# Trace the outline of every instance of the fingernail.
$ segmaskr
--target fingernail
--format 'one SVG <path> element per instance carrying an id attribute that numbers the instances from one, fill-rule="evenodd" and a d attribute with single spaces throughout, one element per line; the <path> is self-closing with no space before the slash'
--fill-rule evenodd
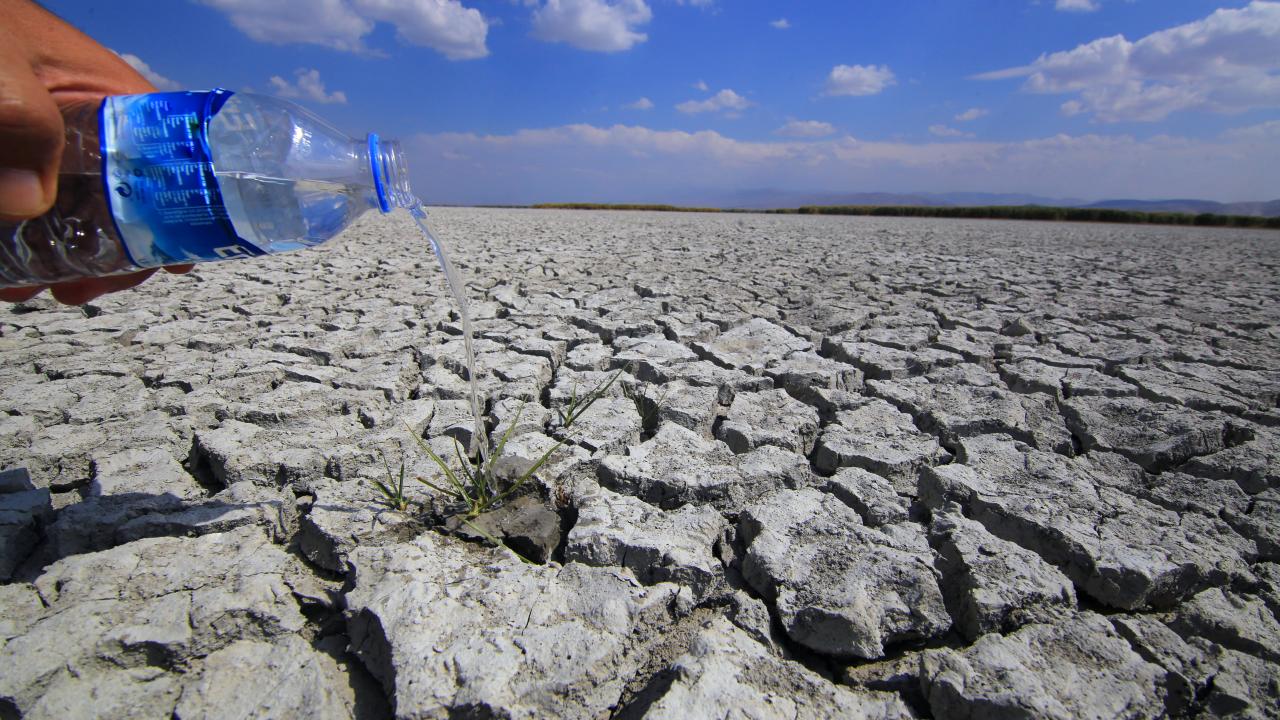
<path id="1" fill-rule="evenodd" d="M 44 193 L 44 188 L 39 175 L 35 171 L 24 169 L 0 168 L 0 214 L 22 217 L 32 217 L 40 214 L 47 209 Z"/>

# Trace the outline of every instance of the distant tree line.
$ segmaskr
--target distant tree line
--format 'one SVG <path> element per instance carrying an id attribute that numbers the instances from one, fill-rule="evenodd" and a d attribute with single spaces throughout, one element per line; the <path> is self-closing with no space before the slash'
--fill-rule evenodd
<path id="1" fill-rule="evenodd" d="M 547 203 L 531 206 L 541 209 L 626 210 L 681 212 L 711 212 L 912 217 L 979 219 L 996 219 L 1200 226 L 1280 229 L 1280 217 L 1260 217 L 1203 213 L 1149 212 L 1096 208 L 1069 208 L 1042 206 L 986 206 L 964 207 L 934 206 L 808 206 L 786 209 L 758 210 L 687 207 L 656 204 Z"/>
<path id="2" fill-rule="evenodd" d="M 1261 217 L 1202 213 L 1150 212 L 1097 208 L 1069 208 L 1042 206 L 988 206 L 966 207 L 908 206 L 806 206 L 791 210 L 767 211 L 785 213 L 910 217 L 1036 220 L 1070 222 L 1088 222 L 1266 228 L 1280 229 L 1280 217 Z"/>

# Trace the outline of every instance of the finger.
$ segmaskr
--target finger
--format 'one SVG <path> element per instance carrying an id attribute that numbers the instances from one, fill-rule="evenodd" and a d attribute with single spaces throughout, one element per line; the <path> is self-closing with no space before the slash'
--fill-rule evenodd
<path id="1" fill-rule="evenodd" d="M 48 210 L 56 194 L 57 174 L 63 146 L 65 142 L 63 120 L 56 103 L 35 73 L 21 48 L 21 40 L 12 36 L 11 30 L 0 29 L 0 220 L 14 222 L 40 215 Z"/>
<path id="2" fill-rule="evenodd" d="M 0 289 L 0 301 L 7 302 L 22 302 L 28 300 L 37 295 L 45 289 L 45 286 L 31 286 L 27 287 L 21 287 Z"/>
<path id="3" fill-rule="evenodd" d="M 165 266 L 164 270 L 173 274 L 184 274 L 189 272 L 194 268 L 194 264 L 182 264 L 178 265 Z"/>
<path id="4" fill-rule="evenodd" d="M 60 105 L 86 100 L 97 100 L 106 95 L 116 95 L 155 92 L 156 88 L 119 56 L 55 15 L 34 3 L 23 0 L 0 0 L 0 5 L 13 5 L 11 16 L 5 19 L 26 39 L 32 63 L 43 83 Z"/>
<path id="5" fill-rule="evenodd" d="M 70 305 L 82 304 L 108 293 L 131 288 L 141 283 L 154 274 L 155 269 L 149 269 L 140 272 L 110 277 L 94 278 L 57 283 L 50 286 L 54 298 L 59 302 Z"/>

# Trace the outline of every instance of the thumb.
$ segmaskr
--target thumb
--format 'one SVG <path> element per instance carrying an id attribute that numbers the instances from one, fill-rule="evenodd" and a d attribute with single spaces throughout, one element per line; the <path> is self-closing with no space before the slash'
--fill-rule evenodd
<path id="1" fill-rule="evenodd" d="M 20 50 L 21 44 L 4 31 L 0 31 L 0 220 L 16 221 L 37 216 L 48 210 L 56 195 L 58 170 L 65 139 L 63 120 L 55 102 Z"/>

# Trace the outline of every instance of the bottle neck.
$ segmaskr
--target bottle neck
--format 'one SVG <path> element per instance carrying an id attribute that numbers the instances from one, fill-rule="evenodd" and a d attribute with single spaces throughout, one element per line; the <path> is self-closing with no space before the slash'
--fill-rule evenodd
<path id="1" fill-rule="evenodd" d="M 378 204 L 383 213 L 388 213 L 396 207 L 410 208 L 418 204 L 409 184 L 407 163 L 399 142 L 394 140 L 381 140 L 376 133 L 370 133 L 367 138 L 368 154 Z"/>

